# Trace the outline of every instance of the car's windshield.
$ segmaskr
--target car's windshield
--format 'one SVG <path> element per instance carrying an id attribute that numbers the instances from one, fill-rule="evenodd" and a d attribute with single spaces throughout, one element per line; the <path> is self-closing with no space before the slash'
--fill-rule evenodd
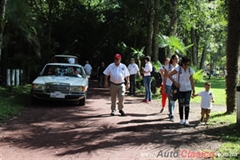
<path id="1" fill-rule="evenodd" d="M 77 77 L 81 77 L 85 78 L 86 76 L 85 72 L 83 68 L 83 67 L 70 66 L 62 65 L 47 65 L 43 70 L 40 75 L 41 76 L 55 75 L 56 76 L 68 76 Z"/>

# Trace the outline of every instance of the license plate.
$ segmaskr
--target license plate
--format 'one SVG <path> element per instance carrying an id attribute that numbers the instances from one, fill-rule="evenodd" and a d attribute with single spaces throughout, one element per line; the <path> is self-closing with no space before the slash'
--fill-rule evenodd
<path id="1" fill-rule="evenodd" d="M 55 93 L 50 93 L 50 98 L 65 98 L 65 94 L 63 94 L 60 92 L 53 92 Z"/>

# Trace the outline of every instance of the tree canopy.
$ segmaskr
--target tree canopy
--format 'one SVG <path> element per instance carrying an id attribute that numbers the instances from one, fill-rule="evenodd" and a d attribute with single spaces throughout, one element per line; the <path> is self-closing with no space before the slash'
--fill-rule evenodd
<path id="1" fill-rule="evenodd" d="M 111 62 L 115 53 L 121 53 L 123 57 L 123 62 L 127 62 L 133 52 L 140 51 L 142 54 L 151 56 L 153 61 L 159 60 L 161 63 L 166 57 L 170 57 L 173 54 L 186 55 L 190 57 L 192 61 L 192 65 L 199 69 L 205 69 L 208 65 L 211 69 L 216 67 L 225 68 L 225 57 L 226 44 L 228 5 L 226 0 L 217 0 L 213 1 L 205 0 L 198 1 L 192 0 L 187 1 L 181 0 L 142 0 L 138 1 L 132 0 L 125 1 L 121 0 L 36 0 L 7 0 L 5 23 L 5 28 L 3 33 L 1 61 L 1 74 L 5 76 L 7 68 L 19 68 L 24 70 L 25 75 L 29 81 L 37 76 L 41 68 L 45 63 L 49 62 L 52 56 L 56 54 L 69 54 L 78 56 L 80 64 L 84 64 L 87 59 L 94 66 L 98 66 L 101 61 L 105 61 L 107 64 Z M 167 37 L 173 42 L 178 40 L 178 46 L 161 47 L 159 44 L 159 38 L 163 35 Z M 125 49 L 120 45 L 125 44 Z M 186 46 L 191 47 L 186 50 Z"/>

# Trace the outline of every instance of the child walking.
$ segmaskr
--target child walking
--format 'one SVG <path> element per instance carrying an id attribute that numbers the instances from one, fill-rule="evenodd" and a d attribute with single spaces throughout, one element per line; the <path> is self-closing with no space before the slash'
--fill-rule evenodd
<path id="1" fill-rule="evenodd" d="M 204 85 L 205 90 L 198 93 L 199 94 L 194 94 L 194 97 L 198 96 L 202 97 L 201 100 L 201 117 L 200 121 L 203 122 L 204 120 L 205 124 L 208 124 L 208 121 L 209 119 L 212 106 L 212 104 L 214 101 L 214 96 L 212 92 L 210 91 L 211 85 L 211 83 L 210 82 L 206 82 Z M 203 116 L 207 115 L 206 116 L 206 117 Z"/>

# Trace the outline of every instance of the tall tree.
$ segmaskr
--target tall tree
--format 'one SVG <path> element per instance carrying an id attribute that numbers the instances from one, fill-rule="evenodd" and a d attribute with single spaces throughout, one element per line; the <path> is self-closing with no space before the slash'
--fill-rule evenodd
<path id="1" fill-rule="evenodd" d="M 154 1 L 152 0 L 144 0 L 144 4 L 146 9 L 147 21 L 147 34 L 146 49 L 146 54 L 150 56 L 152 56 L 152 46 L 153 30 L 154 14 L 155 14 L 154 9 Z"/>
<path id="2" fill-rule="evenodd" d="M 157 61 L 159 59 L 158 56 L 159 51 L 158 40 L 159 29 L 160 13 L 160 0 L 155 0 L 155 9 L 154 7 L 155 13 L 153 27 L 154 31 L 153 32 L 153 50 L 152 59 L 153 61 Z"/>
<path id="3" fill-rule="evenodd" d="M 197 31 L 196 29 L 192 27 L 191 30 L 191 42 L 194 44 L 192 48 L 192 65 L 194 66 L 198 66 L 198 36 Z"/>
<path id="4" fill-rule="evenodd" d="M 236 98 L 236 89 L 238 78 L 238 63 L 239 55 L 240 49 L 239 51 L 240 43 L 240 29 L 239 31 L 240 25 L 240 1 L 238 0 L 231 0 L 229 1 L 228 2 L 228 29 L 227 48 L 226 52 L 227 58 L 227 66 L 226 87 L 226 99 L 227 113 L 231 113 L 235 110 L 236 104 L 235 106 Z"/>
<path id="5" fill-rule="evenodd" d="M 170 0 L 171 3 L 170 22 L 169 37 L 174 36 L 176 36 L 178 23 L 178 0 Z M 167 57 L 172 57 L 170 56 L 175 53 L 174 52 L 173 50 L 169 50 Z"/>
<path id="6" fill-rule="evenodd" d="M 6 8 L 7 0 L 1 0 L 0 3 L 0 64 L 1 62 L 2 50 L 3 40 L 3 36 L 5 21 L 5 12 Z"/>

